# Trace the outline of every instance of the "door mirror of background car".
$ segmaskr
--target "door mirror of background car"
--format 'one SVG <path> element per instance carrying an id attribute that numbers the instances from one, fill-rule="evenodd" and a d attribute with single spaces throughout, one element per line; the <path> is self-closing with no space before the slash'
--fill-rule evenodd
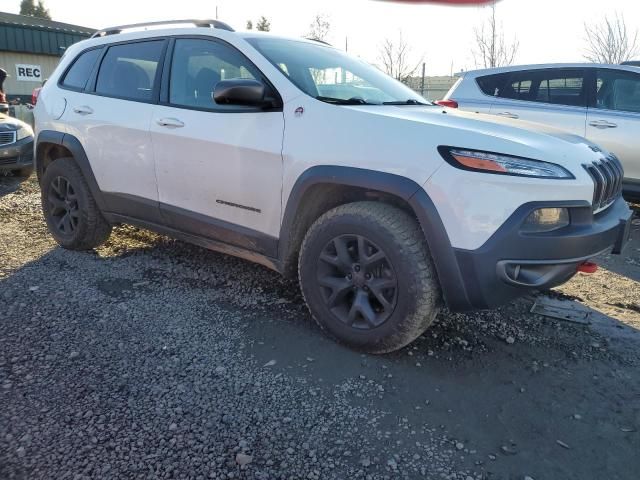
<path id="1" fill-rule="evenodd" d="M 248 106 L 258 106 L 260 107 L 269 105 L 273 102 L 265 100 L 265 87 L 263 83 L 253 79 L 237 79 L 222 80 L 217 83 L 214 90 L 214 101 L 218 104 L 243 105 Z"/>

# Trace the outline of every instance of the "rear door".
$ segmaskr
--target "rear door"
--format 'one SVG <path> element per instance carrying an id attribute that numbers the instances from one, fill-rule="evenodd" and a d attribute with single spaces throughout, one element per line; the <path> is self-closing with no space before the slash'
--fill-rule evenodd
<path id="1" fill-rule="evenodd" d="M 152 221 L 159 221 L 158 198 L 154 159 L 149 126 L 159 88 L 161 65 L 167 41 L 162 39 L 148 40 L 113 44 L 103 49 L 94 69 L 92 77 L 85 85 L 72 88 L 64 83 L 73 70 L 73 65 L 60 85 L 68 90 L 65 94 L 67 105 L 62 119 L 66 126 L 67 133 L 74 135 L 82 143 L 98 185 L 104 196 L 108 211 Z M 85 61 L 82 55 L 76 62 Z"/>
<path id="2" fill-rule="evenodd" d="M 608 69 L 597 69 L 594 100 L 589 110 L 587 120 L 587 138 L 597 144 L 616 154 L 622 162 L 625 169 L 625 177 L 627 181 L 634 181 L 640 185 L 640 74 L 620 70 Z"/>
<path id="3" fill-rule="evenodd" d="M 568 69 L 553 69 L 531 70 L 512 72 L 505 83 L 496 93 L 496 99 L 491 108 L 491 113 L 499 116 L 540 123 L 564 130 L 577 135 L 585 136 L 585 127 L 587 111 L 587 86 L 584 69 L 572 68 Z"/>

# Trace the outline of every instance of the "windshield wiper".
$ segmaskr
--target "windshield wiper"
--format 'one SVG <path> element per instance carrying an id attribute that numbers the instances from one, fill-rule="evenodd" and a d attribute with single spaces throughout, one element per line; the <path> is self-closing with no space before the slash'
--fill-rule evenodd
<path id="1" fill-rule="evenodd" d="M 430 103 L 426 103 L 413 99 L 407 99 L 409 100 L 399 101 L 394 101 L 384 102 L 381 104 L 386 105 L 433 105 Z"/>
<path id="2" fill-rule="evenodd" d="M 377 105 L 368 102 L 363 99 L 355 97 L 348 99 L 343 99 L 330 97 L 320 96 L 316 96 L 315 98 L 324 102 L 340 105 Z"/>

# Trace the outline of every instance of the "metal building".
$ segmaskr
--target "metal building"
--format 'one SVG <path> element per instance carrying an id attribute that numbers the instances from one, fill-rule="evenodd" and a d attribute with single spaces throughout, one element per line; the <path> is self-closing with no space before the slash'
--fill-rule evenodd
<path id="1" fill-rule="evenodd" d="M 8 72 L 8 77 L 4 83 L 4 91 L 10 101 L 20 97 L 22 102 L 29 102 L 33 89 L 41 85 L 43 80 L 47 79 L 57 65 L 66 48 L 72 44 L 89 37 L 94 33 L 94 29 L 33 17 L 0 12 L 0 67 Z"/>

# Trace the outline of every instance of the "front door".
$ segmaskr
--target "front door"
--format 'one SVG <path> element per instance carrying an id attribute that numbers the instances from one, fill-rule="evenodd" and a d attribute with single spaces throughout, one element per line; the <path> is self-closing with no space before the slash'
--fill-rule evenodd
<path id="1" fill-rule="evenodd" d="M 281 109 L 269 110 L 249 106 L 219 105 L 213 101 L 213 90 L 220 80 L 235 78 L 250 78 L 266 82 L 259 70 L 233 46 L 220 40 L 196 38 L 176 38 L 174 42 L 166 95 L 155 109 L 151 126 L 152 138 L 155 155 L 161 214 L 168 225 L 181 231 L 213 239 L 268 255 L 275 255 L 280 224 L 282 177 L 283 171 L 282 148 L 284 121 Z"/>
<path id="2" fill-rule="evenodd" d="M 640 131 L 640 74 L 612 69 L 598 69 L 595 86 L 596 86 L 595 104 L 588 110 L 587 127 L 587 138 L 595 143 L 600 145 L 618 156 L 625 169 L 625 180 L 630 183 L 636 183 L 640 188 L 640 139 L 638 135 Z"/>

